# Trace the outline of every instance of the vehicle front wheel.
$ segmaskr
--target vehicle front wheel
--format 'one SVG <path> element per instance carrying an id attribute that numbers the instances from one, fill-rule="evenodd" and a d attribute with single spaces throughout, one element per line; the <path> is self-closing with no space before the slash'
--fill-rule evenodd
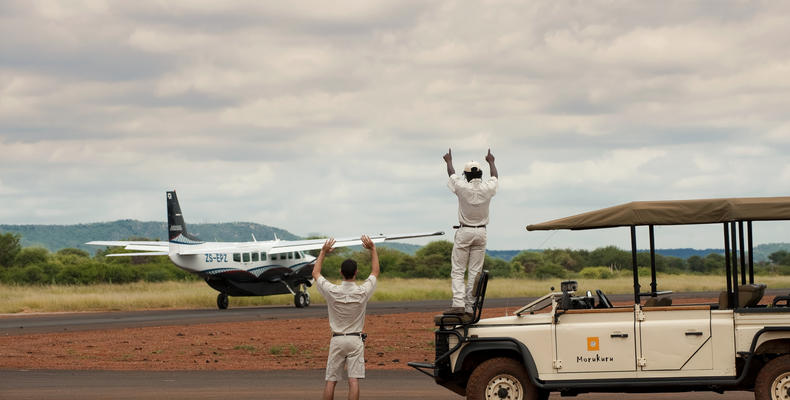
<path id="1" fill-rule="evenodd" d="M 479 365 L 472 373 L 467 384 L 466 393 L 467 399 L 535 400 L 539 398 L 538 390 L 531 382 L 525 369 L 519 362 L 509 358 L 500 357 L 487 360 Z"/>
<path id="2" fill-rule="evenodd" d="M 754 390 L 755 396 L 755 400 L 786 400 L 790 399 L 790 355 L 785 355 L 776 358 L 770 361 L 762 367 L 757 376 Z"/>

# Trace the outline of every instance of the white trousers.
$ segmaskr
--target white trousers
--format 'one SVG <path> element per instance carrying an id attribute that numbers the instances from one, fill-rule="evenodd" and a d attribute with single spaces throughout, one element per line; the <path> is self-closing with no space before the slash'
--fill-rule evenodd
<path id="1" fill-rule="evenodd" d="M 487 233 L 485 228 L 475 228 L 461 227 L 455 232 L 454 244 L 451 257 L 452 265 L 451 273 L 453 297 L 451 307 L 464 307 L 467 312 L 472 312 L 472 308 L 474 301 L 472 294 L 474 280 L 482 269 L 485 257 L 485 249 L 487 237 Z M 468 277 L 466 285 L 464 283 L 464 275 L 468 267 Z"/>

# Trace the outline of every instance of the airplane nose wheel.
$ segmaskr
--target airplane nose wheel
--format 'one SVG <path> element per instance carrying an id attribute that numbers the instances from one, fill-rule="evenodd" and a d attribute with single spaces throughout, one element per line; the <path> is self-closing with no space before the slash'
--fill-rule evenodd
<path id="1" fill-rule="evenodd" d="M 303 284 L 302 286 L 301 284 L 300 289 L 294 296 L 294 303 L 297 308 L 302 308 L 306 307 L 310 305 L 310 298 L 309 294 Z"/>
<path id="2" fill-rule="evenodd" d="M 223 310 L 228 308 L 229 302 L 227 294 L 223 293 L 220 293 L 217 297 L 217 305 L 219 309 Z"/>

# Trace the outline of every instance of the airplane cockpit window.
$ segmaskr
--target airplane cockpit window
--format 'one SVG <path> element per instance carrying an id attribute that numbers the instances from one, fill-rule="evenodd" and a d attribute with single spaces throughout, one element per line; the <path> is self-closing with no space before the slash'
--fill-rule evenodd
<path id="1" fill-rule="evenodd" d="M 236 262 L 241 262 L 241 254 L 239 253 L 233 253 L 233 261 Z"/>
<path id="2" fill-rule="evenodd" d="M 262 252 L 261 251 L 260 256 L 261 261 L 266 261 L 267 259 L 267 254 L 266 252 Z"/>
<path id="3" fill-rule="evenodd" d="M 293 259 L 294 257 L 293 252 L 289 252 L 288 255 L 288 259 Z"/>
<path id="4" fill-rule="evenodd" d="M 301 257 L 301 252 L 295 252 L 295 257 L 296 259 L 300 259 Z"/>
<path id="5" fill-rule="evenodd" d="M 252 258 L 251 256 L 253 262 L 255 262 L 259 261 L 259 253 L 255 252 L 256 253 L 251 253 Z"/>
<path id="6" fill-rule="evenodd" d="M 243 257 L 243 262 L 249 262 L 250 260 L 250 253 L 242 253 Z"/>

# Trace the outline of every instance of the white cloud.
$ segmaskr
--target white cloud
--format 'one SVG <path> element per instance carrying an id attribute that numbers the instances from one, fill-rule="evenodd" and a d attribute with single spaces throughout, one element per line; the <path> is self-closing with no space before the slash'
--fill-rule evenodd
<path id="1" fill-rule="evenodd" d="M 537 161 L 530 164 L 528 174 L 518 174 L 513 177 L 511 186 L 515 189 L 550 187 L 558 187 L 583 184 L 591 186 L 612 185 L 621 182 L 650 179 L 638 170 L 655 159 L 665 155 L 665 151 L 650 149 L 640 149 L 630 150 L 622 149 L 609 152 L 603 156 L 588 160 L 559 162 Z"/>
<path id="2" fill-rule="evenodd" d="M 0 35 L 16 39 L 0 43 L 0 200 L 5 205 L 0 222 L 68 223 L 121 218 L 161 219 L 162 189 L 177 187 L 196 222 L 253 219 L 301 233 L 357 234 L 357 230 L 432 230 L 453 224 L 455 201 L 446 189 L 442 154 L 452 146 L 458 164 L 469 159 L 480 160 L 491 145 L 503 180 L 495 201 L 489 238 L 491 248 L 520 248 L 536 240 L 522 228 L 529 223 L 638 199 L 768 195 L 783 194 L 790 176 L 785 159 L 790 146 L 787 100 L 790 95 L 790 54 L 780 38 L 790 35 L 784 3 L 722 2 L 714 9 L 701 2 L 646 3 L 476 2 L 342 1 L 330 5 L 320 2 L 108 2 L 87 0 L 65 6 L 50 2 L 5 2 L 0 17 Z M 591 246 L 590 236 L 568 234 L 558 246 Z"/>

